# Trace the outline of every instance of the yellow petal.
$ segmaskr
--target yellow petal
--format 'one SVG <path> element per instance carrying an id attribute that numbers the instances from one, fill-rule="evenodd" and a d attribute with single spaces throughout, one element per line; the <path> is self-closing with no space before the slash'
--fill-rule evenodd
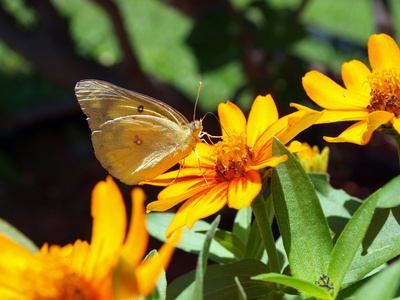
<path id="1" fill-rule="evenodd" d="M 235 209 L 239 210 L 244 207 L 249 207 L 254 199 L 260 192 L 262 187 L 262 183 L 261 178 L 258 172 L 254 170 L 249 170 L 251 171 L 247 171 L 245 177 L 236 179 L 230 181 L 228 189 L 228 206 Z"/>
<path id="2" fill-rule="evenodd" d="M 400 118 L 396 117 L 393 117 L 391 120 L 392 125 L 399 134 L 400 134 Z"/>
<path id="3" fill-rule="evenodd" d="M 368 53 L 371 67 L 375 70 L 389 70 L 393 68 L 400 70 L 400 51 L 398 46 L 394 40 L 389 36 L 385 34 L 374 34 L 369 38 L 368 45 Z"/>
<path id="4" fill-rule="evenodd" d="M 258 96 L 253 103 L 248 119 L 246 131 L 247 131 L 247 146 L 253 147 L 258 137 L 273 123 L 277 121 L 279 117 L 277 109 L 274 101 L 270 94 L 266 96 Z"/>
<path id="5" fill-rule="evenodd" d="M 21 283 L 21 275 L 29 268 L 32 270 L 41 266 L 35 255 L 26 248 L 1 233 L 0 234 L 0 286 L 3 298 L 7 295 L 12 295 L 15 293 L 19 295 L 19 298 L 14 299 L 24 299 L 24 295 L 19 294 L 19 291 L 22 292 Z M 8 298 L 13 299 L 15 298 Z"/>
<path id="6" fill-rule="evenodd" d="M 388 122 L 393 116 L 393 114 L 383 111 L 378 111 L 371 113 L 366 121 L 361 121 L 351 126 L 343 132 L 336 138 L 323 137 L 327 142 L 349 142 L 361 145 L 364 145 L 368 143 L 373 133 L 379 126 Z"/>
<path id="7" fill-rule="evenodd" d="M 307 94 L 315 103 L 324 108 L 338 110 L 355 110 L 366 107 L 369 103 L 369 97 L 346 89 L 342 87 L 326 76 L 316 71 L 310 71 L 302 78 L 303 86 Z"/>
<path id="8" fill-rule="evenodd" d="M 255 170 L 259 170 L 268 167 L 275 167 L 280 163 L 286 161 L 288 157 L 285 155 L 281 155 L 283 156 L 269 156 L 264 159 L 260 159 L 257 163 L 257 165 L 247 167 L 250 169 Z M 271 152 L 272 154 L 272 149 Z"/>
<path id="9" fill-rule="evenodd" d="M 230 134 L 235 133 L 233 132 L 240 133 L 246 133 L 246 119 L 242 111 L 236 105 L 229 101 L 226 103 L 220 103 L 218 106 L 218 113 L 221 125 L 221 131 L 223 135 Z"/>
<path id="10" fill-rule="evenodd" d="M 86 277 L 99 276 L 97 268 L 106 267 L 106 262 L 112 264 L 113 262 L 109 259 L 116 259 L 125 238 L 126 226 L 126 214 L 125 207 L 122 196 L 116 184 L 110 176 L 107 176 L 106 181 L 102 181 L 97 184 L 93 190 L 92 195 L 92 214 L 93 220 L 92 239 L 90 251 L 86 267 Z"/>
<path id="11" fill-rule="evenodd" d="M 187 216 L 186 221 L 186 225 L 189 230 L 193 227 L 194 223 L 199 220 L 209 216 L 215 213 L 224 207 L 227 201 L 227 193 L 229 182 L 222 182 L 215 186 L 210 190 L 202 197 L 201 201 L 197 201 L 197 202 L 190 210 Z"/>
<path id="12" fill-rule="evenodd" d="M 347 89 L 349 90 L 369 97 L 371 89 L 368 83 L 368 78 L 371 74 L 371 72 L 366 65 L 361 62 L 357 60 L 353 60 L 349 62 L 342 65 L 342 75 L 343 81 Z"/>
<path id="13" fill-rule="evenodd" d="M 204 143 L 198 143 L 196 146 L 195 151 L 193 151 L 190 155 L 183 159 L 182 164 L 182 166 L 187 167 L 200 168 L 206 168 L 208 167 L 213 168 L 215 167 L 215 163 L 213 157 L 214 153 L 212 147 L 214 146 Z"/>
<path id="14" fill-rule="evenodd" d="M 125 243 L 123 247 L 122 254 L 130 265 L 133 267 L 140 264 L 146 252 L 149 238 L 148 232 L 146 226 L 144 204 L 146 197 L 142 188 L 136 187 L 131 192 L 132 209 L 131 212 L 131 219 L 129 228 Z"/>
<path id="15" fill-rule="evenodd" d="M 297 141 L 292 141 L 288 147 L 287 145 L 287 149 L 292 153 L 295 153 L 303 151 L 308 149 L 307 146 L 310 147 L 308 144 L 305 145 Z"/>

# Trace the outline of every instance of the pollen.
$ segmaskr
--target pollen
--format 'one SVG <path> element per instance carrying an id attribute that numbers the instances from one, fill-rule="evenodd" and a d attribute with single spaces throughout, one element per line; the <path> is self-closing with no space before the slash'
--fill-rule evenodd
<path id="1" fill-rule="evenodd" d="M 249 146 L 246 145 L 246 135 L 242 133 L 243 134 L 233 134 L 229 136 L 224 138 L 224 140 L 217 143 L 214 148 L 216 153 L 214 154 L 216 162 L 215 164 L 217 173 L 220 181 L 229 181 L 238 178 L 244 177 L 246 174 L 246 167 L 254 164 L 257 159 Z"/>
<path id="2" fill-rule="evenodd" d="M 366 107 L 370 112 L 377 111 L 386 111 L 392 113 L 397 117 L 400 115 L 400 77 L 396 70 L 392 69 L 388 70 L 378 71 L 374 70 L 371 76 L 368 78 L 371 89 L 370 93 L 371 97 L 370 104 Z"/>

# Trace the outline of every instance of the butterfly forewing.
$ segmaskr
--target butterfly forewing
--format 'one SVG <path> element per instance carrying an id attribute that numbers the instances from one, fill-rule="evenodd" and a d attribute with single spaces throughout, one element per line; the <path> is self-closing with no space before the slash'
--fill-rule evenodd
<path id="1" fill-rule="evenodd" d="M 75 89 L 76 96 L 84 113 L 88 116 L 89 125 L 92 131 L 98 129 L 101 124 L 119 117 L 133 115 L 151 115 L 168 119 L 178 124 L 187 126 L 189 123 L 187 119 L 176 110 L 162 102 L 150 97 L 131 91 L 119 87 L 104 81 L 94 80 L 82 80 L 77 83 Z"/>

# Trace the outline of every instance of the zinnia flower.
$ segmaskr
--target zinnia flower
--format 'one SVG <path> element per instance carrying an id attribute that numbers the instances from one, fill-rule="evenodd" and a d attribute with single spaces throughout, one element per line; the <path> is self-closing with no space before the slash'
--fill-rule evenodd
<path id="1" fill-rule="evenodd" d="M 359 121 L 347 129 L 336 138 L 324 137 L 327 142 L 349 142 L 361 145 L 367 144 L 375 130 L 385 133 L 394 132 L 397 136 L 400 131 L 400 51 L 398 46 L 392 38 L 384 34 L 370 36 L 368 43 L 368 53 L 372 72 L 361 61 L 353 60 L 342 65 L 342 77 L 346 89 L 337 84 L 326 76 L 316 71 L 308 72 L 303 78 L 303 87 L 310 98 L 317 104 L 326 109 L 324 114 L 316 123 L 328 123 L 342 121 Z M 308 108 L 295 104 L 291 104 L 301 110 L 309 110 Z"/>
<path id="2" fill-rule="evenodd" d="M 272 142 L 274 136 L 285 144 L 291 140 L 300 132 L 310 126 L 320 117 L 320 113 L 299 111 L 279 119 L 277 109 L 271 95 L 257 97 L 253 104 L 247 121 L 242 111 L 234 104 L 230 102 L 219 104 L 218 111 L 223 135 L 221 141 L 215 144 L 197 143 L 196 151 L 184 159 L 179 170 L 163 174 L 154 179 L 144 182 L 148 184 L 167 186 L 158 196 L 158 200 L 151 203 L 147 206 L 147 211 L 164 211 L 188 199 L 180 208 L 175 215 L 166 232 L 166 237 L 170 236 L 175 230 L 186 225 L 189 230 L 196 221 L 216 213 L 227 204 L 230 208 L 239 209 L 250 206 L 253 200 L 261 191 L 263 177 L 268 177 L 270 167 L 274 167 L 288 158 L 284 156 L 278 157 L 272 155 Z M 302 148 L 300 142 L 294 142 L 287 148 L 294 153 Z"/>
<path id="3" fill-rule="evenodd" d="M 111 177 L 107 177 L 106 181 L 99 182 L 95 187 L 92 194 L 92 207 L 93 225 L 92 240 L 91 244 L 80 240 L 62 247 L 55 245 L 49 247 L 46 243 L 36 255 L 26 248 L 0 233 L 0 299 L 39 299 L 44 300 L 69 299 L 73 300 L 80 299 L 102 299 L 106 300 L 130 297 L 146 296 L 152 291 L 161 272 L 168 264 L 180 234 L 173 236 L 169 243 L 164 244 L 158 254 L 142 263 L 148 241 L 148 235 L 145 225 L 145 214 L 143 204 L 145 197 L 142 189 L 136 187 L 132 192 L 132 221 L 126 236 L 126 212 L 121 193 Z"/>

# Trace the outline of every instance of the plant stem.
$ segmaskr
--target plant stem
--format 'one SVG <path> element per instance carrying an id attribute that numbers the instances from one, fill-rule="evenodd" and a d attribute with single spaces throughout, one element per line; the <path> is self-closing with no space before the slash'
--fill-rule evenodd
<path id="1" fill-rule="evenodd" d="M 251 206 L 259 229 L 261 234 L 261 237 L 269 259 L 269 263 L 271 268 L 271 271 L 280 274 L 280 267 L 278 254 L 270 223 L 269 218 L 268 210 L 266 209 L 266 205 L 261 193 L 253 200 L 253 201 Z"/>

